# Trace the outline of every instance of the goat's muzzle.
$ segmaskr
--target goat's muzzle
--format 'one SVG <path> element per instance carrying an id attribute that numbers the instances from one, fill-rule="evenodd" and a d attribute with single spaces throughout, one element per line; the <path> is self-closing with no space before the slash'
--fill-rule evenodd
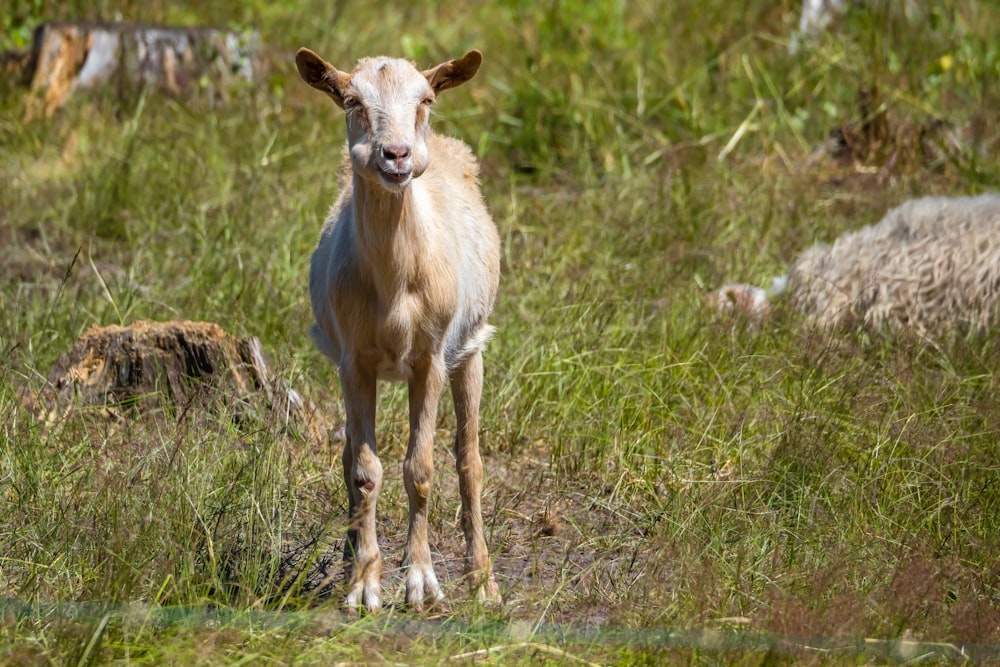
<path id="1" fill-rule="evenodd" d="M 408 144 L 400 143 L 384 144 L 379 150 L 380 158 L 378 166 L 379 174 L 385 185 L 392 189 L 406 187 L 413 174 L 413 163 L 412 152 Z"/>

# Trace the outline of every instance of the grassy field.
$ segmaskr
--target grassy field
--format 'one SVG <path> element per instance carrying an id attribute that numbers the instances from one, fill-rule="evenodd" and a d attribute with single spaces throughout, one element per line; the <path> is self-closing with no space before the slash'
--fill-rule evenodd
<path id="1" fill-rule="evenodd" d="M 1000 658 L 1000 355 L 993 336 L 930 341 L 873 333 L 823 333 L 782 307 L 761 327 L 725 320 L 703 306 L 707 291 L 734 280 L 765 284 L 805 248 L 879 219 L 887 208 L 917 195 L 983 193 L 1000 182 L 1000 7 L 985 0 L 932 0 L 913 18 L 875 2 L 841 19 L 836 30 L 790 54 L 797 1 L 706 1 L 387 3 L 16 0 L 0 24 L 0 49 L 18 46 L 39 20 L 110 19 L 259 29 L 269 70 L 262 80 L 217 109 L 156 94 L 79 96 L 52 117 L 22 123 L 26 91 L 7 80 L 0 91 L 0 467 L 0 662 L 15 664 L 733 664 L 865 663 L 930 656 Z M 140 319 L 201 319 L 261 339 L 275 370 L 320 408 L 322 429 L 333 433 L 343 423 L 336 373 L 308 342 L 307 262 L 335 189 L 344 129 L 338 109 L 298 80 L 291 57 L 304 44 L 347 70 L 358 57 L 390 52 L 427 66 L 477 47 L 487 58 L 477 79 L 439 100 L 435 126 L 472 144 L 483 161 L 483 189 L 503 239 L 503 277 L 487 364 L 483 416 L 487 536 L 505 603 L 500 609 L 477 608 L 460 582 L 462 546 L 449 444 L 453 418 L 449 398 L 442 403 L 431 543 L 449 606 L 425 615 L 397 607 L 357 620 L 339 606 L 346 505 L 336 442 L 316 443 L 273 418 L 238 424 L 226 410 L 178 417 L 168 410 L 119 421 L 82 409 L 53 424 L 37 420 L 21 405 L 24 393 L 39 390 L 57 358 L 92 324 L 124 324 Z M 387 597 L 401 601 L 398 562 L 407 524 L 401 465 L 406 438 L 405 388 L 384 385 L 379 400 L 380 447 L 387 473 L 379 511 Z M 844 137 L 840 150 L 825 149 L 834 130 Z"/>

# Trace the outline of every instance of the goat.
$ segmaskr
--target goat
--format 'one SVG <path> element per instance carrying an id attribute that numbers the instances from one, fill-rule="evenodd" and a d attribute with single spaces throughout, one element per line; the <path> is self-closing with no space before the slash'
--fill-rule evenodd
<path id="1" fill-rule="evenodd" d="M 324 93 L 346 112 L 347 140 L 337 196 L 312 257 L 309 284 L 314 321 L 310 333 L 318 347 L 338 365 L 346 416 L 346 439 L 342 459 L 351 522 L 344 556 L 352 563 L 346 602 L 351 608 L 380 609 L 382 558 L 376 535 L 376 505 L 384 476 L 374 436 L 377 379 L 408 382 L 410 434 L 402 471 L 409 504 L 409 522 L 403 562 L 406 573 L 406 603 L 417 611 L 444 598 L 433 567 L 428 542 L 428 501 L 433 479 L 433 440 L 439 397 L 448 378 L 458 419 L 454 446 L 462 508 L 461 521 L 466 541 L 465 567 L 480 601 L 500 602 L 486 547 L 481 508 L 482 474 L 478 427 L 483 378 L 482 351 L 494 328 L 487 323 L 499 288 L 500 240 L 479 188 L 479 165 L 470 148 L 459 140 L 438 135 L 429 128 L 430 107 L 439 93 L 469 81 L 479 70 L 483 54 L 475 50 L 422 72 L 408 61 L 383 57 L 361 59 L 352 73 L 344 73 L 304 47 L 296 55 L 297 69 L 306 83 Z"/>
<path id="2" fill-rule="evenodd" d="M 770 290 L 741 284 L 725 285 L 710 296 L 711 303 L 722 309 L 742 311 L 757 319 L 767 315 L 770 302 L 786 292 L 791 304 L 823 329 L 841 330 L 862 327 L 871 330 L 910 331 L 933 338 L 983 334 L 995 325 L 1000 311 L 1000 193 L 967 197 L 927 197 L 908 201 L 887 212 L 879 222 L 840 236 L 832 245 L 818 245 L 799 254 L 787 276 L 774 280 Z"/>

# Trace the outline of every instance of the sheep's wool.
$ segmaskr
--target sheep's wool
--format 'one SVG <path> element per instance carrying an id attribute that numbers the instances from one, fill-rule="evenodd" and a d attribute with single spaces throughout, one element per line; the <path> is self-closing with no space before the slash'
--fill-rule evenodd
<path id="1" fill-rule="evenodd" d="M 997 316 L 1000 287 L 1000 194 L 956 198 L 934 197 L 912 200 L 889 211 L 880 222 L 842 236 L 831 245 L 813 247 L 799 256 L 789 275 L 788 293 L 794 305 L 824 327 L 847 328 L 860 324 L 870 329 L 908 329 L 923 335 L 979 333 L 991 326 Z"/>

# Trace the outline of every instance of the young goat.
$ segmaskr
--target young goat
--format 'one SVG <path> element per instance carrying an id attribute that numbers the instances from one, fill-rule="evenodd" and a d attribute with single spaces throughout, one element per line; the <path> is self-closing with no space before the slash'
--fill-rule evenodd
<path id="1" fill-rule="evenodd" d="M 478 415 L 483 379 L 482 349 L 494 329 L 486 322 L 495 302 L 500 270 L 499 237 L 479 190 L 477 161 L 465 143 L 435 134 L 429 127 L 430 106 L 438 93 L 471 80 L 481 64 L 482 54 L 476 50 L 421 73 L 408 61 L 383 57 L 362 59 L 351 74 L 340 71 L 304 47 L 296 55 L 297 70 L 308 84 L 330 96 L 346 112 L 347 146 L 338 194 L 311 259 L 310 292 L 315 320 L 311 333 L 319 348 L 338 364 L 346 412 L 346 440 L 342 460 L 351 518 L 345 557 L 353 560 L 347 604 L 373 611 L 380 608 L 381 555 L 376 536 L 376 502 L 382 486 L 383 471 L 375 441 L 376 380 L 381 378 L 408 382 L 410 434 L 402 472 L 409 503 L 409 525 L 404 557 L 407 604 L 420 610 L 425 600 L 437 601 L 444 598 L 432 565 L 427 533 L 427 506 L 433 478 L 432 449 L 438 402 L 446 377 L 450 380 L 458 424 L 454 445 L 462 506 L 461 521 L 466 540 L 466 567 L 481 600 L 500 601 L 486 548 L 481 509 L 482 469 L 478 438 Z"/>

